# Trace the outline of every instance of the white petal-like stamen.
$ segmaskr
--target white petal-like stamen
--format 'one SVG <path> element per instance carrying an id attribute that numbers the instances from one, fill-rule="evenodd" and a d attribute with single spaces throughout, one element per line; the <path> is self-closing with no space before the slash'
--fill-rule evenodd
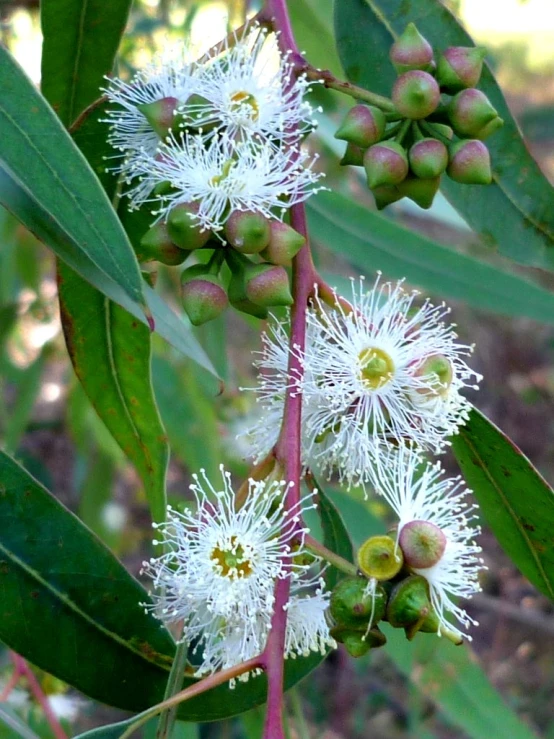
<path id="1" fill-rule="evenodd" d="M 319 586 L 315 594 L 303 594 L 293 592 L 286 607 L 287 611 L 287 625 L 285 641 L 285 656 L 292 658 L 299 656 L 307 656 L 312 652 L 318 652 L 323 655 L 329 647 L 336 648 L 336 641 L 330 636 L 327 615 L 330 594 L 323 591 L 323 581 L 320 581 Z"/>
<path id="2" fill-rule="evenodd" d="M 481 589 L 478 578 L 480 572 L 485 570 L 482 559 L 477 556 L 483 550 L 474 543 L 474 537 L 480 535 L 480 528 L 475 525 L 477 506 L 466 501 L 469 491 L 463 487 L 461 477 L 449 478 L 444 476 L 440 464 L 423 464 L 420 457 L 406 449 L 401 449 L 387 471 L 383 472 L 376 486 L 377 492 L 384 496 L 399 518 L 398 533 L 399 538 L 404 526 L 414 521 L 426 521 L 438 527 L 446 537 L 446 547 L 439 561 L 430 568 L 412 568 L 413 572 L 424 577 L 429 585 L 431 602 L 441 627 L 454 630 L 471 640 L 446 618 L 449 613 L 465 628 L 477 623 L 456 602 L 456 598 L 470 598 Z"/>

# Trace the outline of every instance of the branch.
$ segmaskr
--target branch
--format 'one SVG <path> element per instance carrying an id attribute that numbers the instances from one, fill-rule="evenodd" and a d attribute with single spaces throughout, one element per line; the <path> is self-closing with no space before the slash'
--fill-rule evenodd
<path id="1" fill-rule="evenodd" d="M 30 690 L 42 709 L 47 722 L 51 729 L 53 734 L 56 739 L 68 739 L 68 738 L 52 709 L 48 699 L 41 687 L 33 672 L 24 659 L 16 653 L 12 653 L 12 659 L 17 670 L 20 675 L 25 677 L 29 685 Z"/>

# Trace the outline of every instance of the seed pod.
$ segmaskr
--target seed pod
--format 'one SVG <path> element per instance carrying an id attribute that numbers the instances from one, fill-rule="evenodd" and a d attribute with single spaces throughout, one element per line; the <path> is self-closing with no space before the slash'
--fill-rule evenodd
<path id="1" fill-rule="evenodd" d="M 474 88 L 463 90 L 453 97 L 447 109 L 449 119 L 457 135 L 461 137 L 482 139 L 487 137 L 501 126 L 503 122 L 485 94 Z"/>
<path id="2" fill-rule="evenodd" d="M 174 124 L 175 112 L 179 103 L 177 99 L 173 97 L 166 97 L 156 101 L 137 105 L 137 109 L 142 113 L 155 133 L 164 141 Z"/>
<path id="3" fill-rule="evenodd" d="M 401 570 L 403 563 L 403 557 L 401 549 L 397 546 L 395 541 L 391 537 L 385 536 L 374 536 L 365 541 L 361 546 L 358 552 L 358 565 L 360 569 L 367 577 L 379 580 L 388 580 L 394 577 Z"/>
<path id="4" fill-rule="evenodd" d="M 149 229 L 140 240 L 140 246 L 137 250 L 137 257 L 139 261 L 144 262 L 157 261 L 170 266 L 175 266 L 181 264 L 187 257 L 189 253 L 175 245 L 170 238 L 167 229 L 166 224 L 160 221 Z"/>
<path id="5" fill-rule="evenodd" d="M 402 73 L 411 70 L 429 70 L 433 60 L 433 50 L 430 44 L 419 32 L 414 23 L 409 23 L 403 32 L 392 46 L 389 53 L 390 59 L 398 73 Z"/>
<path id="6" fill-rule="evenodd" d="M 398 185 L 406 176 L 409 169 L 407 154 L 405 150 L 399 143 L 392 141 L 385 141 L 374 145 L 365 151 L 364 160 L 364 167 L 366 172 L 368 187 L 372 190 L 383 185 Z"/>
<path id="7" fill-rule="evenodd" d="M 447 539 L 443 531 L 436 525 L 428 521 L 415 520 L 407 523 L 402 527 L 399 537 L 399 544 L 403 553 L 405 562 L 410 568 L 425 569 L 430 568 L 439 562 L 443 555 L 446 548 Z"/>
<path id="8" fill-rule="evenodd" d="M 476 86 L 481 76 L 484 59 L 487 51 L 482 47 L 450 47 L 445 50 L 438 63 L 436 76 L 441 87 L 451 95 L 465 88 L 471 88 Z"/>
<path id="9" fill-rule="evenodd" d="M 180 204 L 173 207 L 170 212 L 167 221 L 167 229 L 169 236 L 173 242 L 182 249 L 189 250 L 193 250 L 204 247 L 211 237 L 211 231 L 202 228 L 198 221 L 194 216 L 198 211 L 199 205 L 192 203 Z"/>
<path id="10" fill-rule="evenodd" d="M 370 619 L 372 626 L 382 619 L 385 613 L 387 599 L 385 590 L 378 584 L 373 592 L 368 592 L 368 582 L 365 578 L 357 577 L 352 577 L 341 580 L 332 592 L 330 602 L 330 612 L 336 622 L 340 625 L 367 629 Z"/>
<path id="11" fill-rule="evenodd" d="M 425 179 L 430 179 L 438 177 L 445 171 L 448 163 L 448 151 L 446 146 L 439 140 L 432 138 L 423 138 L 413 144 L 408 153 L 408 157 L 411 170 L 418 178 Z"/>
<path id="12" fill-rule="evenodd" d="M 359 104 L 349 110 L 341 125 L 335 134 L 335 138 L 343 140 L 362 148 L 366 148 L 380 140 L 385 130 L 386 122 L 384 113 L 376 107 Z"/>
<path id="13" fill-rule="evenodd" d="M 397 186 L 401 195 L 407 197 L 424 209 L 430 208 L 438 191 L 440 184 L 440 176 L 428 179 L 424 179 L 408 176 L 404 181 Z"/>
<path id="14" fill-rule="evenodd" d="M 292 260 L 304 245 L 306 241 L 305 237 L 287 224 L 280 221 L 275 220 L 270 222 L 270 226 L 271 234 L 268 246 L 259 255 L 266 261 L 276 265 L 289 266 Z"/>
<path id="15" fill-rule="evenodd" d="M 184 271 L 181 277 L 181 290 L 183 306 L 192 324 L 198 326 L 216 318 L 228 307 L 228 297 L 218 277 L 208 272 L 205 265 L 194 265 Z"/>
<path id="16" fill-rule="evenodd" d="M 395 82 L 392 92 L 392 99 L 397 111 L 407 118 L 416 120 L 425 118 L 435 111 L 440 101 L 440 90 L 437 82 L 429 73 L 419 70 L 414 70 L 403 73 Z"/>
<path id="17" fill-rule="evenodd" d="M 455 181 L 464 184 L 479 184 L 486 185 L 491 183 L 492 177 L 490 158 L 489 152 L 485 144 L 478 140 L 470 140 L 461 141 L 451 146 L 449 151 L 450 161 L 447 170 L 448 176 Z"/>
<path id="18" fill-rule="evenodd" d="M 263 214 L 250 211 L 233 211 L 227 220 L 225 226 L 225 235 L 229 243 L 238 251 L 245 254 L 254 254 L 260 252 L 268 246 L 271 233 L 269 221 Z"/>

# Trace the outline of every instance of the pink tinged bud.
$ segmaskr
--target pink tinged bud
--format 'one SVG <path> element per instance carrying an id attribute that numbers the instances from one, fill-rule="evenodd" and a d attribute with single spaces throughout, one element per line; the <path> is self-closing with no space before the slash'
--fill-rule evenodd
<path id="1" fill-rule="evenodd" d="M 380 140 L 383 135 L 386 124 L 385 114 L 379 109 L 375 107 L 359 104 L 350 109 L 341 125 L 335 134 L 335 138 L 343 140 L 362 148 L 366 148 Z"/>
<path id="2" fill-rule="evenodd" d="M 431 138 L 424 138 L 413 145 L 410 149 L 408 155 L 411 170 L 418 178 L 428 179 L 440 176 L 446 169 L 448 162 L 448 151 L 445 145 L 441 141 Z"/>
<path id="3" fill-rule="evenodd" d="M 492 183 L 492 175 L 489 151 L 484 143 L 478 140 L 470 140 L 472 139 L 459 142 L 450 147 L 449 153 L 450 157 L 450 161 L 447 170 L 448 176 L 455 181 L 462 184 L 467 184 L 486 185 Z"/>
<path id="4" fill-rule="evenodd" d="M 381 186 L 372 189 L 371 191 L 375 199 L 375 203 L 378 210 L 382 210 L 389 205 L 402 199 L 404 196 L 400 191 L 399 186 Z"/>
<path id="5" fill-rule="evenodd" d="M 498 116 L 497 112 L 490 102 L 486 95 L 479 90 L 474 88 L 460 91 L 451 101 L 448 107 L 448 116 L 457 135 L 461 137 L 472 138 L 481 138 L 493 132 L 487 125 L 494 121 L 498 121 L 502 126 L 502 120 Z M 496 123 L 493 130 L 500 125 Z"/>
<path id="6" fill-rule="evenodd" d="M 440 101 L 440 90 L 437 82 L 429 73 L 419 70 L 412 70 L 401 75 L 395 82 L 392 93 L 392 99 L 397 111 L 407 118 L 416 120 L 425 118 L 435 111 Z"/>
<path id="7" fill-rule="evenodd" d="M 389 56 L 398 73 L 402 73 L 411 70 L 427 70 L 433 61 L 433 51 L 431 46 L 427 40 L 421 35 L 413 23 L 409 23 L 404 31 L 390 49 Z"/>
<path id="8" fill-rule="evenodd" d="M 263 319 L 268 318 L 268 313 L 267 309 L 256 304 L 249 300 L 246 293 L 245 277 L 244 273 L 240 271 L 235 271 L 232 275 L 227 291 L 230 304 L 238 311 Z"/>
<path id="9" fill-rule="evenodd" d="M 348 143 L 343 157 L 340 162 L 340 166 L 363 166 L 364 150 L 362 148 L 350 143 Z"/>
<path id="10" fill-rule="evenodd" d="M 165 139 L 174 122 L 175 112 L 178 105 L 178 100 L 173 97 L 166 97 L 156 101 L 138 105 L 137 108 L 144 116 L 153 130 L 161 139 Z"/>
<path id="11" fill-rule="evenodd" d="M 290 306 L 294 302 L 290 291 L 288 274 L 282 266 L 275 266 L 262 264 L 249 266 L 245 272 L 245 281 L 246 297 L 253 303 L 264 308 L 278 306 Z"/>
<path id="12" fill-rule="evenodd" d="M 418 388 L 420 394 L 446 395 L 454 377 L 454 372 L 452 364 L 446 356 L 439 354 L 434 354 L 426 358 L 417 369 L 414 374 L 417 377 L 424 379 L 428 384 L 429 388 Z"/>
<path id="13" fill-rule="evenodd" d="M 225 236 L 229 243 L 238 251 L 245 254 L 254 254 L 260 252 L 268 246 L 270 240 L 271 232 L 269 221 L 263 214 L 249 211 L 235 211 L 230 214 L 225 225 Z"/>
<path id="14" fill-rule="evenodd" d="M 194 274 L 195 266 L 205 270 L 204 265 L 196 265 L 189 270 L 185 270 L 182 276 L 182 287 L 181 292 L 183 306 L 192 324 L 198 326 L 217 318 L 226 308 L 228 304 L 228 297 L 220 281 L 216 276 L 206 273 Z"/>
<path id="15" fill-rule="evenodd" d="M 412 521 L 402 527 L 398 540 L 404 556 L 405 563 L 412 568 L 423 569 L 430 568 L 439 562 L 443 555 L 446 548 L 447 539 L 442 530 L 433 523 L 426 521 Z"/>
<path id="16" fill-rule="evenodd" d="M 186 258 L 189 254 L 173 243 L 169 236 L 167 228 L 165 223 L 159 222 L 150 228 L 141 239 L 140 246 L 137 250 L 137 258 L 142 262 L 157 261 L 170 266 L 180 265 Z"/>
<path id="17" fill-rule="evenodd" d="M 296 231 L 288 224 L 278 221 L 270 221 L 270 228 L 271 231 L 269 245 L 259 254 L 263 259 L 275 265 L 289 266 L 292 260 L 304 245 L 306 241 L 305 237 Z"/>
<path id="18" fill-rule="evenodd" d="M 430 209 L 440 185 L 440 175 L 434 178 L 424 179 L 412 177 L 408 176 L 397 188 L 403 197 L 407 197 L 424 209 Z"/>
<path id="19" fill-rule="evenodd" d="M 407 153 L 401 145 L 393 141 L 386 141 L 374 145 L 365 152 L 364 159 L 364 167 L 366 172 L 368 187 L 371 189 L 385 185 L 395 185 L 400 183 L 407 175 L 409 168 Z"/>
<path id="20" fill-rule="evenodd" d="M 445 50 L 438 63 L 436 76 L 441 87 L 451 94 L 466 88 L 471 88 L 476 86 L 481 76 L 484 59 L 486 55 L 486 49 L 479 47 L 450 47 Z"/>
<path id="21" fill-rule="evenodd" d="M 211 231 L 202 228 L 198 221 L 194 216 L 198 211 L 198 205 L 193 203 L 177 205 L 170 211 L 167 222 L 167 227 L 170 238 L 181 248 L 189 251 L 201 248 L 208 242 L 211 236 Z"/>

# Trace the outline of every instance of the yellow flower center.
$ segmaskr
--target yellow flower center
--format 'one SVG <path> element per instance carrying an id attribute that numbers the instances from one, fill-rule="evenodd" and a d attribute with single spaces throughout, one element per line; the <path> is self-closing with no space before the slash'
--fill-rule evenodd
<path id="1" fill-rule="evenodd" d="M 223 549 L 218 545 L 212 550 L 211 559 L 215 564 L 220 573 L 224 576 L 232 579 L 249 576 L 252 572 L 252 563 L 245 557 L 243 548 L 236 544 L 236 537 L 231 537 L 231 549 Z"/>
<path id="2" fill-rule="evenodd" d="M 246 91 L 237 91 L 231 95 L 230 99 L 231 101 L 231 110 L 234 112 L 243 111 L 247 108 L 250 117 L 253 121 L 257 121 L 259 117 L 259 107 L 255 97 Z"/>
<path id="3" fill-rule="evenodd" d="M 394 374 L 394 364 L 391 357 L 387 353 L 380 349 L 372 347 L 364 350 L 359 354 L 359 359 L 361 367 L 360 376 L 365 387 L 370 390 L 375 390 L 380 388 L 387 384 L 392 378 Z"/>
<path id="4" fill-rule="evenodd" d="M 220 184 L 223 180 L 227 178 L 231 170 L 235 163 L 234 159 L 228 159 L 223 165 L 220 174 L 215 176 L 211 178 L 210 183 L 212 186 L 216 186 Z"/>

